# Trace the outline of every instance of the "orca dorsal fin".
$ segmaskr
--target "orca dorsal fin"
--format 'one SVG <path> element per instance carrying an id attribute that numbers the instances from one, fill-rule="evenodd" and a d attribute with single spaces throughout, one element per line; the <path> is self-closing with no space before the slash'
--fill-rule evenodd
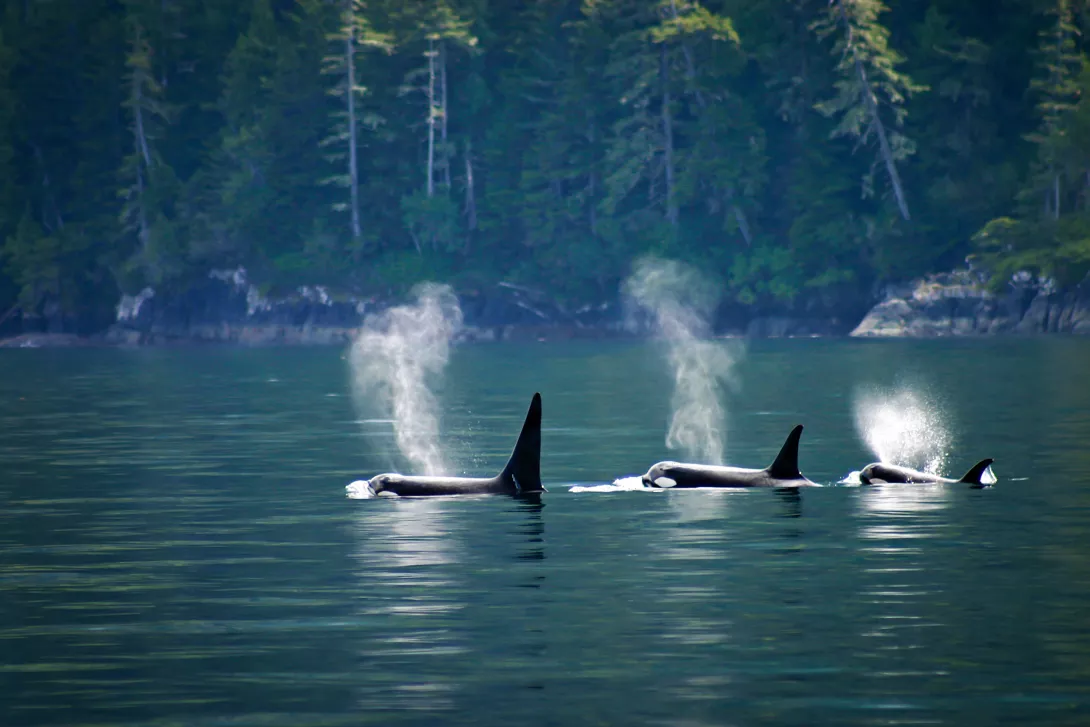
<path id="1" fill-rule="evenodd" d="M 969 484 L 979 488 L 984 486 L 982 479 L 983 475 L 994 461 L 991 457 L 982 460 L 969 469 L 963 477 L 957 482 Z"/>
<path id="2" fill-rule="evenodd" d="M 770 476 L 777 479 L 792 480 L 803 478 L 798 466 L 798 451 L 801 434 L 803 430 L 803 425 L 797 425 L 789 434 L 775 460 L 766 470 Z"/>
<path id="3" fill-rule="evenodd" d="M 533 397 L 523 426 L 510 458 L 500 475 L 500 479 L 511 480 L 517 491 L 521 493 L 539 492 L 543 490 L 540 477 L 540 458 L 542 407 L 540 393 L 535 393 Z"/>

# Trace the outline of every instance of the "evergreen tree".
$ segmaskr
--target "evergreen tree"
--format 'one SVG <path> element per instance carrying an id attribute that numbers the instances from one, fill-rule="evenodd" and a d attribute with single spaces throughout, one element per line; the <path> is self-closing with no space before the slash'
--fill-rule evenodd
<path id="1" fill-rule="evenodd" d="M 13 231 L 17 215 L 18 193 L 15 160 L 15 123 L 17 111 L 15 95 L 12 88 L 11 77 L 15 62 L 15 51 L 5 43 L 4 33 L 0 28 L 0 236 Z"/>
<path id="2" fill-rule="evenodd" d="M 1084 67 L 1086 4 L 1081 0 L 914 0 L 885 7 L 877 0 L 535 0 L 519 4 L 462 0 L 120 0 L 4 0 L 0 21 L 0 320 L 16 306 L 64 328 L 83 316 L 98 327 L 111 316 L 119 288 L 180 285 L 218 267 L 244 265 L 261 283 L 292 286 L 323 281 L 389 290 L 435 275 L 469 287 L 499 278 L 544 285 L 572 299 L 612 295 L 634 256 L 651 249 L 684 257 L 719 275 L 738 301 L 764 307 L 806 306 L 831 295 L 874 291 L 884 281 L 957 265 L 971 248 L 1000 277 L 1028 268 L 1067 284 L 1086 272 L 1084 239 L 1090 239 L 1090 77 Z M 396 38 L 396 53 L 379 52 Z"/>
<path id="3" fill-rule="evenodd" d="M 337 175 L 328 181 L 349 189 L 349 203 L 337 202 L 333 208 L 339 211 L 349 209 L 351 236 L 357 241 L 361 235 L 358 156 L 358 134 L 361 125 L 374 128 L 383 122 L 377 114 L 363 110 L 360 104 L 367 89 L 358 83 L 357 55 L 361 49 L 378 49 L 388 51 L 392 49 L 389 36 L 376 31 L 368 19 L 363 0 L 341 0 L 340 16 L 336 31 L 329 36 L 335 51 L 325 59 L 325 72 L 335 75 L 337 82 L 331 92 L 344 105 L 334 113 L 334 133 L 322 143 L 327 146 L 348 146 L 335 154 L 335 158 L 343 159 L 348 173 Z"/>
<path id="4" fill-rule="evenodd" d="M 159 282 L 166 272 L 165 266 L 171 264 L 166 259 L 170 237 L 169 223 L 162 215 L 158 185 L 165 184 L 170 174 L 156 148 L 157 128 L 168 121 L 167 108 L 162 100 L 163 91 L 153 72 L 151 46 L 141 19 L 129 16 L 130 51 L 126 59 L 126 85 L 128 92 L 123 105 L 127 112 L 133 150 L 123 159 L 121 172 L 125 185 L 120 192 L 124 201 L 121 212 L 122 232 L 135 235 L 136 243 L 135 264 L 150 282 Z"/>
<path id="5" fill-rule="evenodd" d="M 464 19 L 444 0 L 408 8 L 406 15 L 412 26 L 402 44 L 406 48 L 422 48 L 425 65 L 413 69 L 407 74 L 401 90 L 404 95 L 418 94 L 425 101 L 424 126 L 426 130 L 426 158 L 423 190 L 403 197 L 401 205 L 406 226 L 418 252 L 427 247 L 433 250 L 450 250 L 455 246 L 459 228 L 457 208 L 450 196 L 452 150 L 449 141 L 450 113 L 449 52 L 454 47 L 473 51 L 478 40 L 470 31 L 470 22 Z M 444 193 L 436 195 L 437 175 Z"/>
<path id="6" fill-rule="evenodd" d="M 828 116 L 839 116 L 840 120 L 833 133 L 833 137 L 844 136 L 855 139 L 863 146 L 874 137 L 878 140 L 879 151 L 875 164 L 884 164 L 901 216 L 906 220 L 911 219 L 907 199 L 896 164 L 915 152 L 915 143 L 900 132 L 906 113 L 905 102 L 908 96 L 924 89 L 895 68 L 904 60 L 888 43 L 889 31 L 879 22 L 878 15 L 886 9 L 879 0 L 831 0 L 828 13 L 812 25 L 821 38 L 834 37 L 833 54 L 840 59 L 837 66 L 841 78 L 835 83 L 836 95 L 817 104 L 816 109 Z M 864 179 L 864 192 L 869 195 L 873 187 L 873 169 Z M 882 106 L 889 109 L 893 119 L 883 119 Z"/>
<path id="7" fill-rule="evenodd" d="M 1043 216 L 1057 221 L 1061 215 L 1062 201 L 1061 159 L 1058 152 L 1064 147 L 1065 122 L 1077 99 L 1076 76 L 1080 69 L 1081 59 L 1076 49 L 1075 39 L 1079 32 L 1074 22 L 1073 0 L 1052 0 L 1046 10 L 1049 25 L 1040 33 L 1039 60 L 1039 74 L 1031 82 L 1030 86 L 1037 96 L 1036 110 L 1039 120 L 1038 130 L 1026 136 L 1037 148 L 1037 168 L 1031 182 L 1030 197 L 1035 191 L 1039 200 L 1043 191 Z"/>

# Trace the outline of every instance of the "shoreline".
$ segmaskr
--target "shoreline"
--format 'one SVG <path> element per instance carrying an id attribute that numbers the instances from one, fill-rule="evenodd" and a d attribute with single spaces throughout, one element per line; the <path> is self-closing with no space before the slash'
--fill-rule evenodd
<path id="1" fill-rule="evenodd" d="M 290 336 L 280 339 L 245 340 L 194 338 L 158 338 L 140 342 L 111 340 L 104 334 L 80 336 L 74 334 L 38 333 L 24 334 L 0 339 L 0 349 L 126 349 L 131 350 L 151 348 L 221 349 L 236 348 L 260 349 L 349 347 L 359 329 L 354 329 L 341 336 L 312 340 L 300 340 Z M 1060 338 L 1082 338 L 1086 332 L 1007 331 L 1000 333 L 936 333 L 924 335 L 880 335 L 822 334 L 813 333 L 778 336 L 751 336 L 744 333 L 721 333 L 712 336 L 710 340 L 847 340 L 874 343 L 885 341 L 922 340 L 936 341 L 941 340 L 977 341 L 1004 339 L 1009 340 L 1032 340 Z M 541 329 L 532 331 L 523 330 L 507 335 L 495 335 L 477 330 L 468 335 L 456 335 L 452 343 L 457 346 L 514 343 L 549 343 L 570 341 L 643 342 L 658 340 L 653 334 L 606 331 L 585 331 L 573 336 L 570 331 Z"/>
<path id="2" fill-rule="evenodd" d="M 721 306 L 712 319 L 713 338 L 976 338 L 1067 334 L 1090 335 L 1090 276 L 1075 286 L 1060 290 L 1051 280 L 1019 274 L 999 294 L 989 291 L 985 277 L 970 270 L 956 270 L 886 287 L 869 301 L 833 300 L 821 308 L 790 311 Z M 48 328 L 43 320 L 23 322 L 23 331 L 0 339 L 0 348 L 130 347 L 215 345 L 248 347 L 345 346 L 352 343 L 369 318 L 402 303 L 396 299 L 332 294 L 322 286 L 304 286 L 284 297 L 273 298 L 262 295 L 241 270 L 211 272 L 206 280 L 181 290 L 157 293 L 148 287 L 136 296 L 124 295 L 116 307 L 116 320 L 104 330 L 87 335 L 26 328 Z M 489 287 L 458 293 L 463 320 L 453 340 L 455 344 L 510 341 L 637 340 L 653 338 L 653 321 L 619 297 L 573 308 L 543 291 L 501 282 Z"/>

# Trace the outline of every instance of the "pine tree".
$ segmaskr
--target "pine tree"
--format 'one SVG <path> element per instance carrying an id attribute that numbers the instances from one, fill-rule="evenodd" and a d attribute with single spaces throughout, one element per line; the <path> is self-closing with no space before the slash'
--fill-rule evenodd
<path id="1" fill-rule="evenodd" d="M 888 44 L 889 32 L 879 21 L 878 16 L 887 8 L 878 0 L 830 0 L 830 7 L 826 15 L 812 25 L 820 38 L 834 37 L 833 54 L 840 59 L 836 67 L 841 77 L 835 84 L 837 95 L 819 103 L 815 107 L 823 114 L 841 118 L 832 137 L 844 136 L 856 139 L 859 145 L 866 145 L 873 137 L 877 139 L 879 148 L 875 164 L 884 163 L 902 219 L 910 220 L 908 203 L 896 164 L 914 153 L 916 145 L 901 132 L 906 114 L 905 101 L 911 94 L 925 90 L 895 68 L 904 60 Z M 873 171 L 864 179 L 864 191 L 869 194 L 873 185 Z M 893 119 L 883 119 L 883 107 L 888 108 Z"/>
<path id="2" fill-rule="evenodd" d="M 123 106 L 127 112 L 131 136 L 132 152 L 123 160 L 121 172 L 127 183 L 121 192 L 124 202 L 121 212 L 122 231 L 135 234 L 137 245 L 136 264 L 150 281 L 159 281 L 164 274 L 165 254 L 170 246 L 154 244 L 169 241 L 168 223 L 161 217 L 155 187 L 157 182 L 169 180 L 170 170 L 165 167 L 156 147 L 158 127 L 168 121 L 168 110 L 162 99 L 163 89 L 153 72 L 152 49 L 141 18 L 129 16 L 130 49 L 126 61 L 126 83 L 128 94 Z M 155 239 L 157 232 L 162 239 Z"/>
<path id="3" fill-rule="evenodd" d="M 680 203 L 701 203 L 710 215 L 724 221 L 720 227 L 737 232 L 748 246 L 753 244 L 753 234 L 745 207 L 755 208 L 755 199 L 764 185 L 764 134 L 755 121 L 752 110 L 740 95 L 731 89 L 745 62 L 738 35 L 731 19 L 710 12 L 698 3 L 669 0 L 660 12 L 665 18 L 652 32 L 652 40 L 664 47 L 666 57 L 672 57 L 686 80 L 686 107 L 681 115 L 683 136 L 690 146 L 680 157 L 677 186 L 685 191 L 678 195 Z"/>
<path id="4" fill-rule="evenodd" d="M 335 132 L 323 142 L 324 146 L 341 146 L 347 143 L 347 150 L 338 152 L 336 156 L 346 161 L 347 173 L 335 176 L 328 181 L 349 189 L 349 203 L 337 202 L 333 208 L 339 211 L 350 210 L 351 237 L 358 239 L 361 235 L 359 192 L 360 187 L 358 163 L 358 134 L 360 125 L 375 128 L 383 121 L 375 112 L 365 112 L 360 104 L 367 90 L 358 81 L 357 56 L 362 49 L 392 51 L 391 36 L 376 31 L 367 16 L 367 8 L 362 0 L 341 0 L 340 16 L 336 31 L 328 36 L 334 47 L 334 53 L 326 57 L 324 72 L 335 75 L 337 82 L 331 92 L 344 105 L 334 113 Z"/>
<path id="5" fill-rule="evenodd" d="M 410 48 L 423 46 L 424 65 L 409 72 L 401 89 L 403 95 L 419 93 L 425 102 L 426 152 L 424 191 L 403 197 L 401 205 L 406 226 L 419 253 L 427 246 L 435 250 L 455 247 L 459 227 L 457 209 L 449 195 L 451 190 L 451 148 L 449 142 L 450 111 L 449 52 L 454 47 L 470 51 L 476 48 L 478 40 L 471 32 L 469 21 L 464 20 L 445 0 L 426 3 L 426 8 L 412 7 L 407 13 L 412 26 L 402 45 Z M 437 170 L 444 194 L 436 195 Z"/>
<path id="6" fill-rule="evenodd" d="M 605 194 L 602 204 L 603 213 L 610 216 L 657 211 L 670 227 L 676 229 L 678 218 L 675 190 L 675 141 L 673 137 L 674 101 L 685 81 L 672 73 L 668 45 L 653 43 L 652 29 L 660 20 L 658 3 L 650 0 L 588 0 L 584 11 L 590 18 L 604 26 L 604 32 L 612 36 L 605 73 L 611 84 L 613 97 L 619 105 L 618 117 L 610 129 L 610 143 L 605 162 Z M 632 196 L 637 193 L 646 197 L 646 204 L 636 205 Z"/>
<path id="7" fill-rule="evenodd" d="M 619 267 L 613 245 L 599 237 L 599 205 L 602 193 L 602 161 L 605 151 L 606 126 L 614 105 L 600 71 L 606 60 L 606 44 L 600 28 L 582 15 L 578 0 L 542 0 L 526 7 L 520 17 L 517 35 L 510 37 L 499 89 L 504 114 L 493 126 L 486 162 L 491 173 L 487 208 L 490 216 L 502 220 L 503 238 L 518 240 L 520 244 L 498 246 L 504 268 L 533 281 L 542 266 L 554 271 L 563 288 L 588 294 L 604 290 L 615 284 L 613 271 Z"/>
<path id="8" fill-rule="evenodd" d="M 16 98 L 11 85 L 11 76 L 15 63 L 15 52 L 7 45 L 2 29 L 0 29 L 0 237 L 13 231 L 18 216 L 17 211 L 18 197 L 15 162 L 15 144 Z"/>
<path id="9" fill-rule="evenodd" d="M 294 280 L 323 268 L 323 275 L 341 264 L 329 257 L 340 255 L 327 218 L 333 203 L 325 181 L 335 174 L 329 160 L 322 156 L 321 142 L 330 136 L 330 119 L 334 106 L 327 90 L 328 78 L 322 71 L 334 9 L 322 0 L 296 0 L 294 12 L 278 18 L 268 0 L 255 0 L 247 29 L 228 56 L 220 107 L 226 122 L 216 159 L 223 237 L 233 256 L 245 260 L 269 276 Z M 322 249 L 322 261 L 305 253 L 308 245 Z"/>
<path id="10" fill-rule="evenodd" d="M 403 92 L 421 91 L 426 102 L 425 125 L 427 129 L 427 166 L 425 192 L 428 197 L 434 196 L 437 161 L 446 187 L 450 188 L 450 152 L 447 145 L 450 117 L 448 71 L 450 46 L 471 50 L 477 46 L 477 38 L 470 32 L 470 24 L 461 18 L 447 2 L 441 0 L 428 5 L 415 20 L 417 24 L 414 35 L 422 38 L 426 43 L 425 57 L 426 65 L 411 72 L 407 78 Z"/>
<path id="11" fill-rule="evenodd" d="M 1059 154 L 1063 146 L 1066 117 L 1074 107 L 1078 94 L 1076 80 L 1082 61 L 1076 49 L 1076 41 L 1079 31 L 1074 21 L 1073 0 L 1051 0 L 1046 11 L 1049 25 L 1040 33 L 1039 58 L 1039 73 L 1029 84 L 1037 97 L 1036 110 L 1039 120 L 1038 129 L 1025 137 L 1037 146 L 1037 168 L 1031 187 L 1039 194 L 1044 193 L 1043 217 L 1059 220 L 1062 204 L 1062 190 L 1061 169 L 1063 162 Z"/>

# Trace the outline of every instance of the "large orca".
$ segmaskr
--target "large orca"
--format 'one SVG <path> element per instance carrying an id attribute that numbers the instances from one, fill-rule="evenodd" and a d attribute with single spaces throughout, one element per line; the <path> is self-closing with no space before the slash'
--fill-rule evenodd
<path id="1" fill-rule="evenodd" d="M 425 496 L 496 493 L 500 494 L 527 495 L 544 492 L 540 478 L 540 455 L 542 407 L 540 394 L 535 392 L 520 434 L 507 465 L 499 474 L 491 478 L 479 478 L 436 476 L 410 476 L 392 473 L 380 474 L 367 481 L 352 483 L 349 488 L 368 486 L 374 495 Z"/>
<path id="2" fill-rule="evenodd" d="M 873 463 L 868 465 L 861 470 L 859 476 L 860 482 L 865 485 L 892 483 L 945 484 L 969 484 L 973 488 L 978 489 L 987 487 L 991 484 L 983 482 L 982 478 L 994 460 L 989 458 L 976 463 L 961 479 L 953 479 L 918 471 L 907 467 L 880 463 Z"/>
<path id="3" fill-rule="evenodd" d="M 798 449 L 803 426 L 798 424 L 790 433 L 773 463 L 764 469 L 749 469 L 737 467 L 691 464 L 666 461 L 655 464 L 641 479 L 646 486 L 660 488 L 689 488 L 702 487 L 735 488 L 764 487 L 793 488 L 805 486 L 820 486 L 804 477 L 798 468 Z"/>

